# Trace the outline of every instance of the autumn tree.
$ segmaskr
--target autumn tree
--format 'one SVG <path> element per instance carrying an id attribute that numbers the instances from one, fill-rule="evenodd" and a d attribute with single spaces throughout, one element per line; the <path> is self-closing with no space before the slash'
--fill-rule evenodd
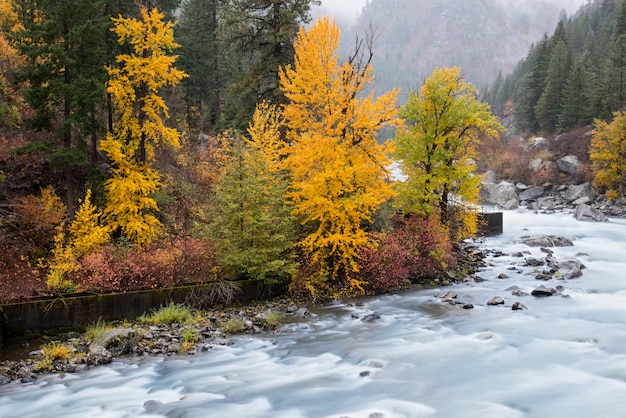
<path id="1" fill-rule="evenodd" d="M 18 18 L 12 7 L 10 0 L 0 0 L 0 127 L 10 127 L 16 125 L 21 119 L 18 109 L 21 101 L 21 96 L 14 86 L 13 79 L 13 73 L 18 69 L 22 62 L 17 50 L 10 45 L 10 34 L 18 30 L 19 26 Z"/>
<path id="2" fill-rule="evenodd" d="M 612 200 L 616 200 L 624 197 L 624 187 L 626 183 L 626 113 L 622 112 L 615 112 L 613 121 L 609 123 L 598 119 L 595 120 L 595 130 L 592 139 L 590 151 L 590 155 L 594 177 L 594 185 L 599 188 L 606 190 L 607 197 Z"/>
<path id="3" fill-rule="evenodd" d="M 399 206 L 404 212 L 426 215 L 438 210 L 441 223 L 449 227 L 458 225 L 460 236 L 471 235 L 476 232 L 476 214 L 472 211 L 464 211 L 464 217 L 460 223 L 450 215 L 450 206 L 454 203 L 469 205 L 477 203 L 479 196 L 480 177 L 473 174 L 475 167 L 471 160 L 475 146 L 481 135 L 495 136 L 500 126 L 490 111 L 488 104 L 480 102 L 477 97 L 478 93 L 475 87 L 463 79 L 459 67 L 438 69 L 426 80 L 418 93 L 410 92 L 408 101 L 399 114 L 407 122 L 396 135 L 396 157 L 407 180 L 397 184 Z"/>
<path id="4" fill-rule="evenodd" d="M 286 174 L 280 168 L 280 154 L 284 144 L 281 140 L 277 113 L 275 107 L 264 103 L 258 106 L 248 130 L 249 138 L 244 138 L 236 134 L 231 134 L 231 154 L 215 187 L 215 214 L 213 222 L 211 238 L 217 240 L 222 274 L 228 277 L 247 277 L 267 280 L 278 277 L 290 277 L 295 273 L 297 266 L 293 250 L 295 238 L 294 220 L 290 213 L 291 209 L 284 203 L 284 195 L 287 189 Z"/>
<path id="5" fill-rule="evenodd" d="M 159 222 L 149 211 L 157 210 L 156 202 L 151 196 L 160 186 L 158 173 L 149 165 L 154 158 L 155 146 L 167 146 L 179 147 L 179 133 L 176 129 L 165 125 L 165 120 L 169 117 L 167 105 L 159 93 L 163 87 L 176 85 L 186 74 L 172 66 L 177 57 L 167 54 L 178 45 L 174 42 L 172 24 L 163 21 L 164 16 L 155 9 L 149 11 L 142 7 L 140 19 L 119 17 L 113 19 L 115 25 L 112 30 L 116 33 L 120 44 L 129 43 L 133 53 L 118 55 L 117 60 L 119 66 L 107 68 L 111 78 L 106 89 L 113 97 L 118 118 L 115 130 L 101 142 L 100 147 L 111 160 L 113 177 L 105 182 L 107 202 L 104 212 L 105 219 L 113 231 L 120 229 L 131 241 L 141 244 L 151 241 L 155 236 Z"/>
<path id="6" fill-rule="evenodd" d="M 396 92 L 389 92 L 375 99 L 373 93 L 364 93 L 374 78 L 370 62 L 372 55 L 370 42 L 359 40 L 354 54 L 342 63 L 337 50 L 340 35 L 337 25 L 326 17 L 315 22 L 310 29 L 301 28 L 294 44 L 296 62 L 280 71 L 280 86 L 288 101 L 282 108 L 287 138 L 290 143 L 284 164 L 291 174 L 291 182 L 287 197 L 308 233 L 298 244 L 319 265 L 321 274 L 341 284 L 347 283 L 358 269 L 357 262 L 359 250 L 368 244 L 367 226 L 378 207 L 393 196 L 393 190 L 388 180 L 389 146 L 377 143 L 378 134 L 383 127 L 396 122 Z"/>

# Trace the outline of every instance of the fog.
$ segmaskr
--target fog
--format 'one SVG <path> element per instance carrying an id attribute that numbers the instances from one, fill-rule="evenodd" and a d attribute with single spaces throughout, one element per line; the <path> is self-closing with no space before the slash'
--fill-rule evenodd
<path id="1" fill-rule="evenodd" d="M 361 13 L 363 8 L 368 2 L 381 0 L 322 0 L 321 6 L 316 10 L 316 14 L 326 14 L 337 17 L 340 21 L 354 21 Z M 560 9 L 564 9 L 569 14 L 575 13 L 581 5 L 585 3 L 585 0 L 497 0 L 509 5 L 509 7 L 523 9 L 531 9 L 544 8 L 546 4 L 551 5 Z"/>

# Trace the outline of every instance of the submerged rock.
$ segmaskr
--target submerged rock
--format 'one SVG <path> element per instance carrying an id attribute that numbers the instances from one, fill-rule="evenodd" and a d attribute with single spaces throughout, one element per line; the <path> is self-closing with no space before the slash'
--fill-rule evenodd
<path id="1" fill-rule="evenodd" d="M 525 305 L 520 302 L 515 302 L 512 306 L 512 310 L 526 310 L 528 309 Z"/>
<path id="2" fill-rule="evenodd" d="M 586 204 L 580 204 L 576 209 L 574 216 L 578 221 L 593 222 L 607 222 L 608 218 L 600 211 Z"/>
<path id="3" fill-rule="evenodd" d="M 561 247 L 572 246 L 574 245 L 572 241 L 562 236 L 550 235 L 540 235 L 536 236 L 523 236 L 519 238 L 518 242 L 527 245 L 531 247 Z"/>
<path id="4" fill-rule="evenodd" d="M 376 313 L 378 312 L 373 312 L 373 313 L 366 315 L 360 320 L 363 322 L 373 322 L 381 318 L 380 314 Z"/>
<path id="5" fill-rule="evenodd" d="M 498 296 L 495 296 L 487 302 L 487 305 L 494 306 L 499 305 L 503 305 L 505 302 L 503 298 Z"/>
<path id="6" fill-rule="evenodd" d="M 532 291 L 531 295 L 538 297 L 545 297 L 552 296 L 557 293 L 557 290 L 553 288 L 548 288 L 543 285 L 542 285 Z"/>

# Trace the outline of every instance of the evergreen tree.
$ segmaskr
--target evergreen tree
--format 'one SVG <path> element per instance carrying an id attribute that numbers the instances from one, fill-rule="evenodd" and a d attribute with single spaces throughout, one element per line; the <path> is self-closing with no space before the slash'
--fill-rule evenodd
<path id="1" fill-rule="evenodd" d="M 18 71 L 17 79 L 25 84 L 24 97 L 35 112 L 29 122 L 36 130 L 53 130 L 59 133 L 60 143 L 50 155 L 54 166 L 65 172 L 66 188 L 66 202 L 71 211 L 74 204 L 73 172 L 77 166 L 85 163 L 85 138 L 90 134 L 94 137 L 99 128 L 95 117 L 102 102 L 103 86 L 105 79 L 104 65 L 106 61 L 103 35 L 108 23 L 102 13 L 104 9 L 104 0 L 85 2 L 74 0 L 63 1 L 47 0 L 15 0 L 14 8 L 21 24 L 13 33 L 13 45 L 24 58 L 24 66 Z M 92 142 L 92 158 L 95 154 L 95 143 Z"/>
<path id="2" fill-rule="evenodd" d="M 538 121 L 540 129 L 544 132 L 551 132 L 555 130 L 557 123 L 557 117 L 561 110 L 563 89 L 569 69 L 569 51 L 566 42 L 559 40 L 552 51 L 546 79 L 546 84 L 544 90 L 535 107 L 536 120 Z"/>
<path id="3" fill-rule="evenodd" d="M 580 57 L 572 67 L 564 86 L 563 94 L 562 107 L 558 117 L 558 127 L 561 132 L 578 126 L 590 124 L 593 120 L 592 95 L 592 88 L 595 82 L 594 78 L 593 67 L 589 52 Z"/>
<path id="4" fill-rule="evenodd" d="M 226 43 L 230 44 L 234 55 L 239 56 L 240 62 L 231 64 L 237 69 L 230 84 L 225 107 L 226 116 L 230 124 L 243 128 L 247 125 L 258 102 L 265 101 L 277 105 L 285 103 L 283 94 L 278 87 L 279 83 L 279 68 L 293 63 L 294 55 L 293 43 L 301 25 L 309 23 L 311 6 L 320 4 L 319 0 L 228 0 L 225 7 L 223 31 Z"/>
<path id="5" fill-rule="evenodd" d="M 281 141 L 277 114 L 275 107 L 262 104 L 257 108 L 249 129 L 250 139 L 246 140 L 239 135 L 233 134 L 229 140 L 232 152 L 215 187 L 215 214 L 211 228 L 212 238 L 217 241 L 222 275 L 232 278 L 244 277 L 268 280 L 277 277 L 289 277 L 295 273 L 297 266 L 294 259 L 295 225 L 291 210 L 284 202 L 284 197 L 288 184 L 285 173 L 279 169 L 280 159 L 280 148 L 285 144 Z"/>
<path id="6" fill-rule="evenodd" d="M 186 119 L 191 127 L 209 131 L 214 130 L 221 113 L 221 106 L 220 99 L 222 88 L 220 81 L 220 67 L 219 63 L 221 55 L 218 27 L 218 0 L 190 0 L 183 5 L 180 18 L 175 29 L 176 38 L 181 45 L 179 66 L 190 76 L 183 81 Z"/>

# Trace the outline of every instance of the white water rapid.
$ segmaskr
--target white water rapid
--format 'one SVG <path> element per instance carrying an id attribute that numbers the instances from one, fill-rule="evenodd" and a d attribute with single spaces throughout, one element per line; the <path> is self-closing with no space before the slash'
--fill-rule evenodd
<path id="1" fill-rule="evenodd" d="M 44 377 L 31 384 L 14 383 L 0 387 L 0 417 L 220 417 L 298 418 L 309 417 L 461 417 L 465 418 L 568 417 L 626 418 L 626 221 L 616 220 L 601 224 L 576 222 L 570 214 L 545 215 L 510 211 L 504 213 L 504 235 L 484 240 L 483 247 L 502 251 L 506 255 L 487 259 L 491 266 L 480 273 L 484 283 L 387 295 L 365 300 L 363 306 L 332 305 L 316 309 L 317 316 L 309 323 L 290 324 L 280 333 L 240 338 L 234 346 L 220 347 L 202 354 L 154 359 L 129 359 L 74 375 Z M 525 257 L 545 258 L 539 249 L 515 243 L 521 235 L 556 234 L 572 239 L 574 247 L 553 248 L 555 258 L 576 257 L 586 265 L 581 278 L 543 282 L 535 280 L 530 267 L 521 267 L 524 259 L 511 256 L 516 252 L 528 251 Z M 505 289 L 515 285 L 527 293 L 541 284 L 551 287 L 563 286 L 562 293 L 551 297 L 515 296 Z M 475 305 L 470 311 L 446 304 L 433 295 L 442 290 L 455 290 L 459 299 Z M 354 319 L 376 311 L 382 318 L 370 323 Z M 505 298 L 505 306 L 487 306 L 486 302 L 494 296 Z M 529 310 L 511 311 L 514 301 L 521 301 Z M 498 274 L 506 272 L 510 279 L 497 279 Z"/>

